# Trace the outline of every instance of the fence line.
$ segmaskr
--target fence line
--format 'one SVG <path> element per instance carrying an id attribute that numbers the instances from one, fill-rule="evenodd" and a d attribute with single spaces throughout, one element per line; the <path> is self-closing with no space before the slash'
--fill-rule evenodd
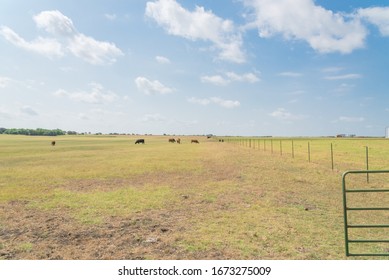
<path id="1" fill-rule="evenodd" d="M 341 148 L 336 145 L 342 143 L 343 139 L 322 139 L 318 138 L 306 139 L 297 139 L 287 138 L 283 139 L 255 138 L 249 138 L 243 137 L 235 138 L 229 137 L 224 139 L 226 142 L 248 148 L 269 153 L 273 155 L 276 154 L 277 148 L 280 156 L 290 155 L 292 159 L 301 158 L 305 153 L 306 160 L 310 163 L 320 163 L 327 162 L 331 169 L 332 170 L 338 169 L 339 170 L 349 163 L 359 169 L 364 168 L 369 171 L 369 146 L 364 145 L 365 153 L 364 157 L 363 155 L 362 149 L 355 150 L 353 147 Z M 304 153 L 303 148 L 305 142 L 306 144 L 306 150 Z M 367 182 L 369 182 L 369 175 L 367 172 Z M 350 166 L 343 168 L 349 170 Z M 284 148 L 290 146 L 290 150 Z M 347 140 L 352 141 L 351 139 L 345 139 Z M 361 141 L 363 139 L 356 139 Z M 364 159 L 365 164 L 362 163 Z M 324 142 L 318 142 L 322 140 Z M 389 147 L 389 141 L 387 143 Z M 387 164 L 389 165 L 389 159 Z"/>

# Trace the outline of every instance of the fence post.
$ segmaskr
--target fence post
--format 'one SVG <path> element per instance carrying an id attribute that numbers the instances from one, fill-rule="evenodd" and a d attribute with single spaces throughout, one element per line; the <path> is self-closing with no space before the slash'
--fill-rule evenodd
<path id="1" fill-rule="evenodd" d="M 369 170 L 369 149 L 367 145 L 366 148 L 366 170 Z M 367 183 L 369 183 L 369 173 L 367 173 Z"/>
<path id="2" fill-rule="evenodd" d="M 282 157 L 282 140 L 280 140 L 280 154 Z"/>
<path id="3" fill-rule="evenodd" d="M 331 143 L 331 162 L 332 170 L 334 170 L 334 165 L 333 150 L 333 143 Z"/>

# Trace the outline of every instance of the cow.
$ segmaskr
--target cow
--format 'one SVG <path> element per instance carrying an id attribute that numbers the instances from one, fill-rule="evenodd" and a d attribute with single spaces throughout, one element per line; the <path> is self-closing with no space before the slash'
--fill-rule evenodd
<path id="1" fill-rule="evenodd" d="M 137 139 L 135 142 L 135 144 L 141 144 L 139 143 L 145 144 L 145 140 L 143 139 Z"/>
<path id="2" fill-rule="evenodd" d="M 54 142 L 53 140 L 51 143 L 52 146 L 55 146 L 56 144 L 55 140 Z"/>
<path id="3" fill-rule="evenodd" d="M 193 139 L 192 138 L 191 143 L 195 143 L 199 144 L 199 141 L 197 139 Z"/>
<path id="4" fill-rule="evenodd" d="M 175 143 L 177 141 L 173 138 L 171 138 L 167 141 L 169 141 L 169 143 Z"/>
<path id="5" fill-rule="evenodd" d="M 181 141 L 179 137 L 176 141 L 179 145 L 180 144 L 180 140 Z"/>

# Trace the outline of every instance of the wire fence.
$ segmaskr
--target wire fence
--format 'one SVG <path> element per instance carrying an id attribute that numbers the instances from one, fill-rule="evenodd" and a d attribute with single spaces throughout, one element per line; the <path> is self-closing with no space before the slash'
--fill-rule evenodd
<path id="1" fill-rule="evenodd" d="M 229 137 L 222 140 L 225 142 L 272 155 L 292 158 L 296 160 L 304 160 L 308 162 L 326 166 L 330 169 L 335 171 L 358 170 L 367 170 L 374 169 L 376 170 L 389 169 L 389 140 L 384 138 L 272 138 L 268 137 L 262 138 L 258 137 L 254 138 L 244 137 Z M 367 174 L 367 180 L 369 180 L 369 174 Z"/>

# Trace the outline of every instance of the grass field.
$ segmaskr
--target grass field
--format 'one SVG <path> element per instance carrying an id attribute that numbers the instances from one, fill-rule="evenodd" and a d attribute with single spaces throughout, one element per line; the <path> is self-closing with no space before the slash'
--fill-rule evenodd
<path id="1" fill-rule="evenodd" d="M 384 139 L 292 139 L 275 139 L 256 139 L 249 142 L 240 138 L 231 138 L 223 143 L 203 137 L 196 137 L 201 144 L 191 144 L 189 137 L 181 137 L 182 145 L 169 143 L 166 136 L 145 136 L 146 145 L 134 145 L 135 136 L 76 136 L 42 137 L 0 135 L 0 259 L 345 259 L 341 178 L 343 172 L 350 169 L 366 169 L 365 146 L 369 146 L 369 169 L 389 169 L 389 141 Z M 377 201 L 388 208 L 388 196 L 372 196 L 354 199 L 351 203 L 368 204 Z M 372 231 L 362 232 L 354 231 L 354 235 L 388 239 L 388 231 L 384 229 L 376 233 Z M 370 178 L 372 187 L 388 186 L 387 177 L 377 175 Z M 387 243 L 360 249 L 389 252 Z M 358 176 L 349 180 L 356 185 L 365 185 L 366 177 Z M 334 153 L 334 170 L 332 170 L 330 146 L 332 142 Z M 369 212 L 362 220 L 377 218 Z M 381 222 L 388 223 L 389 217 L 384 215 Z M 50 146 L 52 140 L 56 140 L 56 146 Z M 310 159 L 308 159 L 308 141 L 310 150 Z"/>

